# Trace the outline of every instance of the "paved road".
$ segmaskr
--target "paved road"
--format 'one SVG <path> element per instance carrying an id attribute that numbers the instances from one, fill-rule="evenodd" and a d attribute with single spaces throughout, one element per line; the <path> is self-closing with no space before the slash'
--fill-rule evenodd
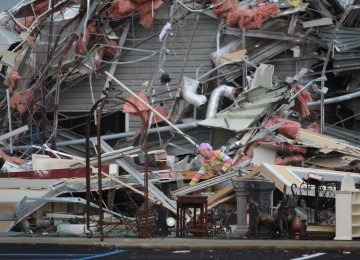
<path id="1" fill-rule="evenodd" d="M 282 250 L 192 250 L 163 250 L 141 249 L 112 248 L 95 246 L 73 245 L 53 245 L 39 244 L 35 245 L 25 244 L 0 244 L 0 259 L 85 259 L 135 259 L 178 260 L 182 260 L 186 259 L 193 260 L 209 259 L 216 260 L 249 259 L 253 260 L 266 259 L 286 260 L 291 259 L 297 260 L 308 259 L 320 260 L 339 259 L 353 260 L 360 259 L 360 253 L 346 251 L 340 252 L 319 252 L 313 251 L 305 252 Z"/>

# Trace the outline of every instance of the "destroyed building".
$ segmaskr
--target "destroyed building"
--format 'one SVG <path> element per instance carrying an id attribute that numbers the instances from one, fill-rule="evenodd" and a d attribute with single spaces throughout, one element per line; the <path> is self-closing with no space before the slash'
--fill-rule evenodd
<path id="1" fill-rule="evenodd" d="M 25 0 L 0 15 L 1 88 L 0 92 L 1 112 L 0 154 L 2 161 L 0 187 L 1 194 L 0 231 L 52 232 L 76 234 L 84 233 L 84 222 L 88 232 L 101 231 L 101 235 L 169 235 L 178 217 L 177 196 L 206 194 L 210 220 L 219 217 L 226 225 L 239 226 L 236 210 L 238 197 L 230 181 L 235 178 L 270 182 L 274 184 L 269 205 L 259 205 L 272 213 L 280 209 L 287 197 L 296 198 L 296 213 L 308 227 L 322 226 L 333 239 L 336 225 L 335 196 L 341 190 L 356 193 L 359 185 L 359 93 L 360 37 L 359 1 L 331 0 L 312 1 L 308 0 L 259 1 L 251 0 L 175 1 L 119 0 L 97 1 L 53 0 Z M 233 159 L 232 171 L 220 177 L 209 174 L 194 186 L 187 186 L 200 164 L 196 146 L 202 142 L 211 143 L 213 147 L 227 152 Z M 161 234 L 154 234 L 148 230 L 156 225 Z M 356 238 L 360 230 L 350 230 Z M 351 176 L 349 181 L 342 181 L 346 176 Z M 81 231 L 73 231 L 78 225 Z"/>

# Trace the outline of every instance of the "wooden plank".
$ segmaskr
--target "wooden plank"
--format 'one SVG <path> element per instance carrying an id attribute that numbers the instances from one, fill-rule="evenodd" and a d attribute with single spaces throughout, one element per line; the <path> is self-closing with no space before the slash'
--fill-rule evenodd
<path id="1" fill-rule="evenodd" d="M 210 206 L 218 201 L 222 200 L 223 198 L 233 191 L 233 185 L 231 184 L 220 190 L 216 193 L 208 197 L 208 205 Z M 247 174 L 239 178 L 242 178 L 247 179 L 257 175 L 260 171 L 258 168 L 256 168 Z"/>
<path id="2" fill-rule="evenodd" d="M 216 201 L 212 204 L 208 206 L 208 209 L 210 209 L 217 206 L 218 205 L 228 200 L 236 197 L 235 193 L 234 195 L 233 193 L 232 195 L 230 195 L 222 199 Z"/>
<path id="3" fill-rule="evenodd" d="M 233 192 L 233 185 L 231 184 L 220 190 L 216 193 L 208 197 L 208 205 L 212 205 L 212 204 L 228 195 L 229 193 Z"/>
<path id="4" fill-rule="evenodd" d="M 182 174 L 184 176 L 184 180 L 187 181 L 191 181 L 192 178 L 196 175 L 198 171 L 183 171 Z M 202 180 L 207 180 L 215 176 L 214 175 L 214 174 L 207 172 L 206 175 L 205 173 L 201 179 Z"/>

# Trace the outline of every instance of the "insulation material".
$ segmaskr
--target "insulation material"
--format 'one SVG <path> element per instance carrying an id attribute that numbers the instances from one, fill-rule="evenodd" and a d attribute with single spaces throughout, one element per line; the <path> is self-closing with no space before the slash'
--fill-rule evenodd
<path id="1" fill-rule="evenodd" d="M 24 160 L 21 159 L 13 156 L 9 156 L 4 152 L 0 150 L 0 157 L 4 159 L 5 161 L 20 165 L 23 164 L 24 164 Z"/>
<path id="2" fill-rule="evenodd" d="M 255 29 L 260 28 L 263 23 L 267 20 L 271 18 L 275 18 L 279 16 L 279 7 L 275 4 L 265 3 L 260 5 L 256 7 L 248 8 L 241 8 L 232 2 L 224 6 L 216 10 L 214 8 L 214 13 L 227 20 L 226 21 L 227 25 L 232 27 L 237 26 L 244 30 Z M 230 2 L 229 0 L 226 2 Z"/>
<path id="3" fill-rule="evenodd" d="M 12 93 L 17 81 L 20 79 L 21 79 L 21 77 L 17 69 L 15 68 L 13 68 L 10 73 L 9 78 L 9 87 L 10 93 Z"/>
<path id="4" fill-rule="evenodd" d="M 307 126 L 306 129 L 313 132 L 318 133 L 320 133 L 320 127 L 318 123 L 317 122 L 313 122 L 313 123 Z"/>
<path id="5" fill-rule="evenodd" d="M 277 129 L 275 130 L 279 133 L 285 136 L 296 140 L 299 137 L 300 123 L 293 121 L 285 119 L 274 117 L 270 117 L 272 118 L 268 119 L 264 126 L 265 128 L 269 128 L 274 125 L 277 124 L 282 123 L 282 125 Z"/>
<path id="6" fill-rule="evenodd" d="M 289 154 L 306 154 L 307 150 L 307 149 L 308 148 L 304 147 L 289 143 L 280 143 L 279 147 L 278 152 Z"/>
<path id="7" fill-rule="evenodd" d="M 159 106 L 154 106 L 154 109 L 164 117 L 166 118 L 168 116 L 169 112 L 169 111 L 164 108 L 165 107 Z M 156 115 L 154 115 L 154 117 L 152 123 L 159 123 L 165 120 L 162 119 L 162 118 Z"/>
<path id="8" fill-rule="evenodd" d="M 150 12 L 146 13 L 145 13 L 140 16 L 140 22 L 139 22 L 142 26 L 146 28 L 150 28 L 151 27 L 153 23 L 153 18 L 154 20 L 152 13 Z"/>
<path id="9" fill-rule="evenodd" d="M 226 18 L 232 9 L 233 10 L 234 10 L 238 8 L 238 4 L 237 6 L 238 1 L 236 0 L 227 0 L 223 3 L 221 5 L 222 0 L 213 0 L 213 4 L 219 4 L 221 4 L 213 8 L 213 12 L 219 16 L 223 18 Z"/>
<path id="10" fill-rule="evenodd" d="M 94 67 L 97 69 L 99 69 L 101 65 L 101 61 L 104 55 L 104 49 L 101 48 L 97 50 L 95 58 L 93 62 Z"/>
<path id="11" fill-rule="evenodd" d="M 310 111 L 307 105 L 307 103 L 312 101 L 312 98 L 310 93 L 306 90 L 304 90 L 299 94 L 295 100 L 295 104 L 293 108 L 292 109 L 297 112 L 303 117 L 310 115 Z M 294 89 L 294 93 L 296 93 L 304 87 L 300 85 L 297 85 Z"/>
<path id="12" fill-rule="evenodd" d="M 91 37 L 92 34 L 96 33 L 97 30 L 96 23 L 95 21 L 91 21 L 87 26 L 86 30 L 85 31 L 85 35 L 84 35 L 81 37 L 79 37 L 76 43 L 76 53 L 81 54 L 85 52 L 86 47 L 90 41 Z"/>
<path id="13" fill-rule="evenodd" d="M 14 27 L 14 29 L 19 33 L 20 33 L 25 29 L 22 29 L 24 28 L 22 27 L 29 28 L 33 23 L 35 19 L 35 17 L 33 16 L 28 16 L 21 19 L 18 19 L 17 22 L 19 23 L 17 25 L 15 22 Z M 19 24 L 23 26 L 23 27 L 20 26 L 18 25 Z"/>
<path id="14" fill-rule="evenodd" d="M 145 0 L 141 1 L 137 0 L 114 0 L 110 6 L 107 10 L 109 15 L 111 19 L 118 19 L 123 17 L 135 11 L 139 11 L 140 20 L 140 24 L 146 28 L 150 28 L 152 26 L 155 13 L 156 10 L 160 8 L 163 4 L 163 0 L 157 0 L 151 1 Z"/>
<path id="15" fill-rule="evenodd" d="M 36 15 L 40 15 L 47 11 L 49 6 L 49 2 L 48 0 L 44 0 L 42 1 L 37 2 L 39 3 L 34 4 L 33 9 Z M 54 1 L 57 2 L 59 1 Z"/>
<path id="16" fill-rule="evenodd" d="M 144 26 L 145 28 L 149 28 L 152 26 L 154 17 L 154 12 L 162 6 L 163 2 L 162 0 L 155 0 L 153 1 L 143 2 L 139 10 L 140 20 L 140 24 Z"/>
<path id="17" fill-rule="evenodd" d="M 109 8 L 107 10 L 109 15 L 111 19 L 117 19 L 121 18 L 130 13 L 136 10 L 139 4 L 130 0 L 113 0 Z"/>
<path id="18" fill-rule="evenodd" d="M 115 39 L 111 39 L 107 37 L 104 40 L 106 45 L 110 45 L 103 48 L 104 56 L 105 57 L 111 58 L 115 56 L 117 52 L 118 41 L 114 40 Z"/>
<path id="19" fill-rule="evenodd" d="M 141 111 L 141 112 L 146 120 L 148 120 L 149 114 L 148 115 L 149 108 L 146 106 L 141 102 L 133 96 L 126 99 L 131 102 Z M 133 116 L 137 117 L 139 116 L 137 110 L 131 105 L 127 102 L 125 102 L 123 106 L 123 113 L 129 113 L 130 116 Z M 143 90 L 138 93 L 137 92 L 137 96 L 141 98 L 146 104 L 150 105 L 146 94 Z"/>
<path id="20" fill-rule="evenodd" d="M 10 100 L 10 106 L 11 108 L 16 110 L 17 112 L 21 114 L 25 114 L 28 110 L 32 110 L 34 106 L 34 92 L 31 88 L 23 91 L 14 91 L 12 96 Z"/>
<path id="21" fill-rule="evenodd" d="M 281 165 L 297 165 L 301 164 L 304 160 L 304 159 L 303 155 L 291 155 L 293 156 L 279 157 L 281 156 L 276 157 L 274 164 Z"/>

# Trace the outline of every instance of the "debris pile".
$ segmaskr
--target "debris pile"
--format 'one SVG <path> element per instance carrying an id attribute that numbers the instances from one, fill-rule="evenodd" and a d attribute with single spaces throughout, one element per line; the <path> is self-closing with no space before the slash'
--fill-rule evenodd
<path id="1" fill-rule="evenodd" d="M 359 78 L 360 36 L 359 6 L 356 1 L 239 1 L 235 0 L 193 1 L 114 0 L 110 1 L 27 0 L 0 14 L 1 93 L 0 174 L 1 209 L 0 232 L 17 231 L 32 233 L 73 235 L 98 234 L 102 236 L 141 236 L 196 235 L 199 219 L 207 222 L 204 234 L 221 238 L 233 236 L 240 230 L 247 236 L 293 237 L 297 239 L 311 239 L 321 232 L 334 239 L 337 214 L 350 214 L 336 211 L 336 197 L 339 191 L 358 192 L 360 151 L 358 139 L 359 123 Z M 201 213 L 183 209 L 180 217 L 178 201 L 184 196 L 208 196 Z M 231 166 L 219 170 L 212 163 L 210 153 L 231 156 Z M 197 173 L 204 163 L 212 169 L 207 172 Z M 353 230 L 353 236 L 358 236 L 358 230 Z"/>

